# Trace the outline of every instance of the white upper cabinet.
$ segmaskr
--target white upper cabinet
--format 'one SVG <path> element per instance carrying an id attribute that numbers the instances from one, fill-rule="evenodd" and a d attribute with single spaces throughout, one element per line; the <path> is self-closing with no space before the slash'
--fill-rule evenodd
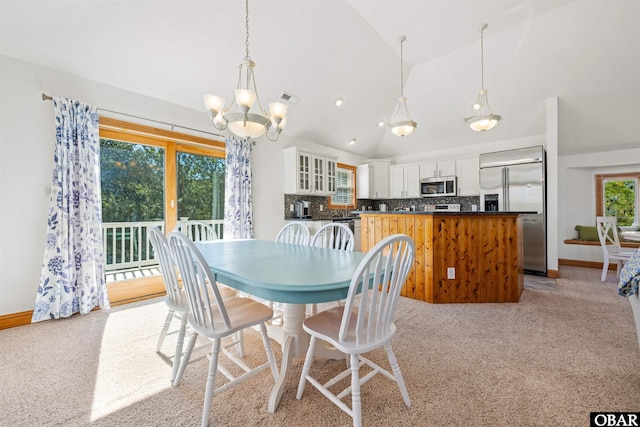
<path id="1" fill-rule="evenodd" d="M 479 161 L 478 157 L 460 160 L 456 161 L 457 167 L 458 196 L 480 196 L 479 167 Z"/>
<path id="2" fill-rule="evenodd" d="M 312 194 L 312 154 L 297 150 L 294 146 L 290 148 L 283 150 L 284 156 L 284 162 L 285 194 Z"/>
<path id="3" fill-rule="evenodd" d="M 396 165 L 389 168 L 390 184 L 390 198 L 416 198 L 420 197 L 420 187 L 419 183 L 420 177 L 420 165 Z"/>
<path id="4" fill-rule="evenodd" d="M 456 161 L 444 161 L 446 162 L 430 163 L 424 163 L 420 165 L 420 179 L 425 178 L 437 177 L 452 176 L 456 175 Z"/>
<path id="5" fill-rule="evenodd" d="M 357 198 L 364 199 L 378 199 L 389 198 L 389 161 L 371 161 L 369 163 L 357 166 Z"/>
<path id="6" fill-rule="evenodd" d="M 296 147 L 290 147 L 283 150 L 284 156 L 284 190 L 285 194 L 311 194 L 319 196 L 333 194 L 337 191 L 335 183 L 337 159 L 332 157 L 318 155 L 297 149 Z"/>
<path id="7" fill-rule="evenodd" d="M 337 160 L 332 158 L 326 157 L 326 189 L 329 194 L 335 194 L 337 191 Z"/>
<path id="8" fill-rule="evenodd" d="M 313 187 L 314 193 L 318 193 L 321 194 L 326 193 L 326 159 L 323 157 L 314 155 L 312 156 L 313 172 Z"/>

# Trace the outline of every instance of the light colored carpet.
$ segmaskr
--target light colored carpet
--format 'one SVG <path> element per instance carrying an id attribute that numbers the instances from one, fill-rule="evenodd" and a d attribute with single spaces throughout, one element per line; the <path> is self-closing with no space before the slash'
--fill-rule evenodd
<path id="1" fill-rule="evenodd" d="M 405 407 L 395 384 L 380 375 L 362 387 L 364 426 L 588 426 L 590 411 L 638 411 L 640 390 L 639 349 L 630 304 L 615 293 L 616 283 L 612 273 L 604 284 L 599 281 L 600 270 L 563 267 L 555 284 L 527 286 L 518 304 L 474 304 L 434 305 L 403 298 L 399 304 L 394 348 L 412 400 L 412 408 Z M 46 322 L 0 331 L 0 426 L 199 426 L 207 367 L 206 358 L 190 365 L 179 388 L 169 385 L 170 365 L 153 350 L 167 310 L 162 301 L 158 299 L 64 320 Z M 308 384 L 301 402 L 294 398 L 303 360 L 296 360 L 278 411 L 274 414 L 267 413 L 266 404 L 273 380 L 268 370 L 232 389 L 214 397 L 210 425 L 239 426 L 351 426 L 351 419 Z M 317 360 L 312 369 L 330 376 L 343 368 L 343 361 Z M 246 333 L 247 349 L 258 354 L 248 359 L 262 361 L 264 355 L 258 333 Z M 387 367 L 384 352 L 375 352 L 371 358 Z M 171 353 L 173 339 L 167 338 L 163 351 Z M 280 360 L 280 348 L 274 343 L 275 354 Z"/>

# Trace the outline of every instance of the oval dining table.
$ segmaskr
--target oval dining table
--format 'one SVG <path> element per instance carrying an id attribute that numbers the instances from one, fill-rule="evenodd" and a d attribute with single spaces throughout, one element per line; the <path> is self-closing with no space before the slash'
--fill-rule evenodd
<path id="1" fill-rule="evenodd" d="M 261 240 L 245 239 L 247 240 L 223 240 L 196 242 L 208 265 L 215 275 L 218 282 L 264 300 L 283 303 L 283 316 L 282 325 L 273 325 L 269 328 L 269 335 L 281 344 L 282 352 L 281 368 L 268 402 L 268 412 L 273 413 L 279 404 L 293 357 L 304 357 L 309 343 L 309 337 L 302 327 L 306 312 L 306 304 L 336 301 L 346 298 L 350 282 L 357 267 L 366 255 L 365 253 L 313 247 Z M 324 346 L 317 346 L 316 353 L 317 357 L 334 358 L 344 358 L 343 354 Z"/>

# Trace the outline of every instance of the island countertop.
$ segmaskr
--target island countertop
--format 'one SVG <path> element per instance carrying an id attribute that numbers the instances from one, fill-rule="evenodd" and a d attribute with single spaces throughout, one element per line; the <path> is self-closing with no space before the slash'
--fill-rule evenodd
<path id="1" fill-rule="evenodd" d="M 353 211 L 352 214 L 363 215 L 368 215 L 372 214 L 379 215 L 392 215 L 396 214 L 405 215 L 477 215 L 502 215 L 525 214 L 538 214 L 534 211 L 408 211 L 404 210 L 400 211 L 375 211 L 367 210 L 365 211 Z"/>

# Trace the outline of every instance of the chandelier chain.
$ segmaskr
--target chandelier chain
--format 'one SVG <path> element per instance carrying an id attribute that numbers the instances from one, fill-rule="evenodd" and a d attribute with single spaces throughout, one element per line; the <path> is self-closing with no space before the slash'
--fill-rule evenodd
<path id="1" fill-rule="evenodd" d="M 401 96 L 405 96 L 403 94 L 403 50 L 403 44 L 404 40 L 402 40 L 400 44 L 400 57 L 401 63 L 400 72 L 400 76 Z"/>
<path id="2" fill-rule="evenodd" d="M 483 41 L 484 27 L 481 31 L 481 89 L 484 90 L 484 58 Z"/>
<path id="3" fill-rule="evenodd" d="M 248 0 L 246 0 L 245 3 L 245 7 L 246 13 L 245 17 L 246 35 L 245 47 L 246 49 L 246 58 L 249 58 L 249 11 Z"/>

